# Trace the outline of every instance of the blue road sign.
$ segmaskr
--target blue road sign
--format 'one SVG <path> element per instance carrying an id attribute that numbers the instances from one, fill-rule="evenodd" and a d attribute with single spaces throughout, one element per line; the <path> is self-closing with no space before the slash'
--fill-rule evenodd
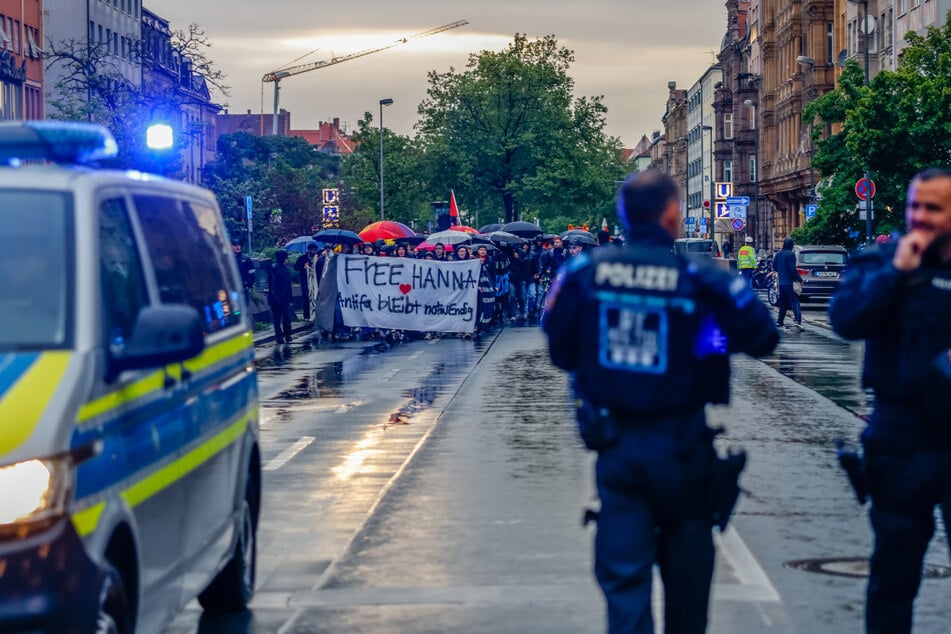
<path id="1" fill-rule="evenodd" d="M 715 192 L 717 200 L 722 200 L 727 198 L 732 195 L 732 182 L 715 182 Z"/>
<path id="2" fill-rule="evenodd" d="M 805 206 L 805 216 L 807 220 L 812 218 L 816 215 L 818 208 L 818 204 L 809 204 Z"/>
<path id="3" fill-rule="evenodd" d="M 703 233 L 706 229 L 707 224 L 708 220 L 706 217 L 701 217 L 697 220 L 699 220 L 699 230 Z"/>
<path id="4" fill-rule="evenodd" d="M 727 205 L 750 205 L 750 198 L 747 196 L 730 196 L 725 201 Z"/>
<path id="5" fill-rule="evenodd" d="M 729 205 L 724 202 L 717 202 L 715 212 L 716 218 L 729 218 L 730 214 Z"/>

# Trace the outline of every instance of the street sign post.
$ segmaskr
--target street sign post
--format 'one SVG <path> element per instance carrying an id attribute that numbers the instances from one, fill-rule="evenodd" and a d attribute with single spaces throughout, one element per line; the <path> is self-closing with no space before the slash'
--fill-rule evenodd
<path id="1" fill-rule="evenodd" d="M 252 198 L 249 194 L 246 198 L 246 216 L 248 235 L 248 254 L 252 253 L 252 244 L 253 216 L 252 212 L 253 208 L 253 203 Z"/>
<path id="2" fill-rule="evenodd" d="M 730 214 L 729 205 L 725 202 L 716 202 L 716 208 L 715 212 L 716 214 L 716 218 L 729 218 Z"/>
<path id="3" fill-rule="evenodd" d="M 745 220 L 739 218 L 735 218 L 731 220 L 731 228 L 736 232 L 742 231 L 745 227 Z"/>
<path id="4" fill-rule="evenodd" d="M 858 198 L 863 201 L 868 200 L 874 197 L 876 192 L 875 182 L 867 178 L 860 178 L 855 185 L 855 192 Z"/>
<path id="5" fill-rule="evenodd" d="M 805 207 L 805 216 L 807 220 L 812 219 L 816 215 L 818 208 L 818 204 L 807 204 Z"/>
<path id="6" fill-rule="evenodd" d="M 729 216 L 731 219 L 738 218 L 746 220 L 747 216 L 747 205 L 743 204 L 730 204 L 729 207 Z"/>
<path id="7" fill-rule="evenodd" d="M 750 205 L 750 198 L 747 196 L 731 196 L 725 199 L 726 204 L 731 205 Z"/>
<path id="8" fill-rule="evenodd" d="M 714 187 L 716 200 L 725 200 L 732 196 L 732 189 L 733 185 L 732 182 L 715 182 Z"/>

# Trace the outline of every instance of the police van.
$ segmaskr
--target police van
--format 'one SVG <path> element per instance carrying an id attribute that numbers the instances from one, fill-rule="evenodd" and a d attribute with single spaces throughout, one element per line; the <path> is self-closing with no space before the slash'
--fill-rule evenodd
<path id="1" fill-rule="evenodd" d="M 139 173 L 98 170 L 77 165 L 115 154 L 115 140 L 101 127 L 85 124 L 31 122 L 0 125 L 0 380 L 0 632 L 157 632 L 194 597 L 209 611 L 234 611 L 248 606 L 254 587 L 257 524 L 261 501 L 258 399 L 251 327 L 230 243 L 214 195 L 202 188 Z"/>

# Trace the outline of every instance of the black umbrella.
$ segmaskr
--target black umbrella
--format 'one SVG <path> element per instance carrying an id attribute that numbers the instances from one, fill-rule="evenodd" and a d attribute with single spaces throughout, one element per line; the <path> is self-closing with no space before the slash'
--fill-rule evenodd
<path id="1" fill-rule="evenodd" d="M 587 231 L 580 229 L 574 229 L 562 233 L 560 237 L 564 240 L 566 240 L 574 237 L 581 236 L 584 238 L 594 240 L 595 243 L 597 243 L 595 236 L 591 233 Z"/>
<path id="2" fill-rule="evenodd" d="M 532 238 L 543 233 L 542 229 L 536 225 L 532 223 L 524 221 L 515 221 L 506 224 L 501 227 L 501 230 L 524 238 Z"/>
<path id="3" fill-rule="evenodd" d="M 488 234 L 486 237 L 490 239 L 494 244 L 509 246 L 515 246 L 522 243 L 523 239 L 516 235 L 503 231 L 496 231 Z"/>
<path id="4" fill-rule="evenodd" d="M 598 242 L 594 237 L 582 235 L 587 232 L 579 232 L 578 234 L 565 236 L 564 241 L 570 245 L 573 244 L 584 246 L 597 246 Z"/>
<path id="5" fill-rule="evenodd" d="M 497 223 L 486 225 L 480 228 L 479 231 L 482 234 L 487 234 L 492 232 L 497 231 L 502 229 L 502 225 Z"/>
<path id="6" fill-rule="evenodd" d="M 313 240 L 319 242 L 336 245 L 342 244 L 354 245 L 365 241 L 358 234 L 352 231 L 340 229 L 325 229 L 320 231 L 312 236 Z"/>

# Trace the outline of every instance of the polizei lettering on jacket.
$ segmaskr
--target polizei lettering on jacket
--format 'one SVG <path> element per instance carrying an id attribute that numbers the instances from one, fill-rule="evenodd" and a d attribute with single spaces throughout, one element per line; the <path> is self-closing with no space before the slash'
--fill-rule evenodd
<path id="1" fill-rule="evenodd" d="M 609 286 L 617 288 L 633 288 L 649 290 L 673 292 L 677 287 L 679 272 L 678 268 L 643 264 L 638 265 L 623 263 L 600 262 L 597 266 L 595 273 L 595 285 L 600 286 Z"/>

